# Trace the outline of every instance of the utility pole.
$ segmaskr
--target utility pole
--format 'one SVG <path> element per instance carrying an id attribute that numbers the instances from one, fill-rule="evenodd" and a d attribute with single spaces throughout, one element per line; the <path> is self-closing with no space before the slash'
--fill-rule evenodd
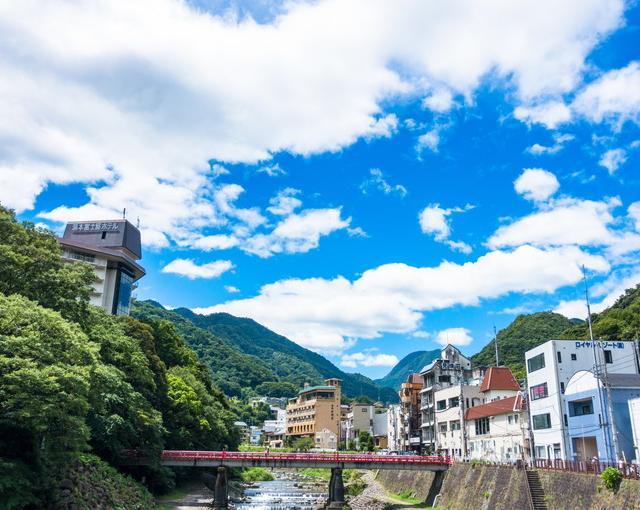
<path id="1" fill-rule="evenodd" d="M 608 419 L 611 426 L 611 434 L 613 442 L 614 454 L 616 460 L 620 458 L 618 440 L 613 414 L 611 389 L 608 380 L 607 374 L 606 359 L 602 359 L 602 378 L 607 396 L 607 409 Z M 600 345 L 602 352 L 597 352 L 603 356 L 596 356 L 596 346 L 593 333 L 588 284 L 585 267 L 582 267 L 585 289 L 585 294 L 588 316 L 588 324 L 590 339 L 594 353 L 594 357 L 596 377 L 600 378 L 601 374 L 601 367 L 600 359 L 604 357 L 604 348 Z M 600 385 L 598 382 L 600 406 L 602 410 L 602 398 L 600 389 Z M 609 423 L 605 423 L 605 427 L 608 427 Z M 607 436 L 605 428 L 605 442 Z"/>
<path id="2" fill-rule="evenodd" d="M 496 367 L 500 367 L 499 360 L 499 355 L 498 346 L 497 333 L 495 324 L 493 325 L 494 335 L 495 354 L 496 362 Z"/>
<path id="3" fill-rule="evenodd" d="M 466 430 L 465 413 L 465 409 L 463 389 L 463 383 L 461 380 L 460 385 L 460 394 L 459 398 L 460 418 L 461 429 L 462 439 L 462 452 L 463 460 L 467 458 L 467 437 Z"/>

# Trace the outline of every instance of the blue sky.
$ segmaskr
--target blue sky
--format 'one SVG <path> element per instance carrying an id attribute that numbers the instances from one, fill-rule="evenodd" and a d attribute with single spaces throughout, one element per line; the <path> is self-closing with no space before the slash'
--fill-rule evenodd
<path id="1" fill-rule="evenodd" d="M 0 89 L 0 202 L 16 209 L 20 216 L 59 231 L 66 220 L 115 218 L 125 206 L 130 220 L 141 219 L 146 274 L 136 295 L 203 312 L 224 311 L 253 318 L 297 342 L 322 353 L 344 369 L 379 378 L 406 353 L 454 342 L 471 355 L 491 337 L 494 324 L 503 328 L 519 314 L 552 309 L 571 316 L 585 316 L 580 266 L 588 267 L 596 311 L 610 305 L 624 288 L 640 283 L 640 9 L 636 3 L 613 0 L 493 2 L 488 3 L 403 1 L 395 4 L 354 0 L 291 3 L 157 0 L 135 4 L 82 2 L 46 6 L 39 17 L 26 4 L 0 8 L 0 70 L 5 78 Z"/>

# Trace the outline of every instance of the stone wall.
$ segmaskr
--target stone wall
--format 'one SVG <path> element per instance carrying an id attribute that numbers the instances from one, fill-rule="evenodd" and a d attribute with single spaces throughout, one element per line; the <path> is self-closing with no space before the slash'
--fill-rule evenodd
<path id="1" fill-rule="evenodd" d="M 624 480 L 619 489 L 615 494 L 605 488 L 602 484 L 599 477 L 591 474 L 583 474 L 538 470 L 540 480 L 544 488 L 549 508 L 556 510 L 573 510 L 578 509 L 601 510 L 640 510 L 640 481 L 630 480 Z"/>
<path id="2" fill-rule="evenodd" d="M 524 471 L 505 466 L 454 464 L 446 474 L 438 502 L 438 508 L 449 510 L 499 510 L 528 509 L 529 505 Z M 624 480 L 618 492 L 614 494 L 603 486 L 598 476 L 574 473 L 537 470 L 544 489 L 549 509 L 558 510 L 640 510 L 640 481 Z M 434 478 L 433 473 L 427 472 L 393 471 L 380 471 L 376 478 L 389 492 L 398 493 L 409 490 L 417 499 L 425 500 Z"/>

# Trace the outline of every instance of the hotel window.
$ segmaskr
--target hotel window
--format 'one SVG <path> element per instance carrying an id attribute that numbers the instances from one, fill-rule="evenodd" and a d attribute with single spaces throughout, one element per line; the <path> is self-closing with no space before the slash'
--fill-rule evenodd
<path id="1" fill-rule="evenodd" d="M 475 431 L 476 435 L 481 435 L 488 434 L 490 431 L 489 419 L 490 418 L 486 417 L 484 418 L 476 419 L 475 422 Z"/>
<path id="2" fill-rule="evenodd" d="M 551 428 L 550 413 L 544 413 L 546 414 L 535 415 L 532 417 L 533 425 L 533 430 L 547 429 Z"/>
<path id="3" fill-rule="evenodd" d="M 437 410 L 440 411 L 444 410 L 447 408 L 446 404 L 446 400 L 441 400 L 437 401 Z"/>
<path id="4" fill-rule="evenodd" d="M 604 353 L 605 363 L 610 364 L 614 363 L 613 362 L 612 357 L 612 351 L 610 350 L 604 350 Z"/>
<path id="5" fill-rule="evenodd" d="M 577 359 L 577 355 L 574 353 L 571 354 L 571 359 L 572 361 L 576 361 Z"/>
<path id="6" fill-rule="evenodd" d="M 528 368 L 528 372 L 531 373 L 545 367 L 545 362 L 544 353 L 535 356 L 527 360 Z"/>
<path id="7" fill-rule="evenodd" d="M 592 398 L 578 400 L 569 402 L 569 414 L 571 417 L 589 415 L 593 414 Z"/>
<path id="8" fill-rule="evenodd" d="M 532 401 L 544 398 L 548 396 L 548 391 L 547 382 L 541 384 L 533 386 L 530 389 L 531 397 Z"/>

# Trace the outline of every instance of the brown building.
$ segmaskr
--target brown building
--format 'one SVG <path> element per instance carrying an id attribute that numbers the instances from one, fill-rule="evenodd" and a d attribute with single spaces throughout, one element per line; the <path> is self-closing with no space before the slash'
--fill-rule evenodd
<path id="1" fill-rule="evenodd" d="M 420 393 L 423 388 L 423 378 L 418 374 L 411 374 L 403 384 L 402 382 L 399 392 L 401 411 L 401 425 L 399 441 L 401 450 L 408 451 L 412 450 L 416 451 L 420 450 L 421 437 L 420 420 L 421 415 L 420 408 Z"/>
<path id="2" fill-rule="evenodd" d="M 326 431 L 335 436 L 335 442 L 340 437 L 341 397 L 341 379 L 326 379 L 325 385 L 317 386 L 306 385 L 299 393 L 297 397 L 290 399 L 287 408 L 287 424 L 286 435 L 296 437 L 311 437 L 316 442 L 326 444 L 324 438 L 328 435 Z"/>

